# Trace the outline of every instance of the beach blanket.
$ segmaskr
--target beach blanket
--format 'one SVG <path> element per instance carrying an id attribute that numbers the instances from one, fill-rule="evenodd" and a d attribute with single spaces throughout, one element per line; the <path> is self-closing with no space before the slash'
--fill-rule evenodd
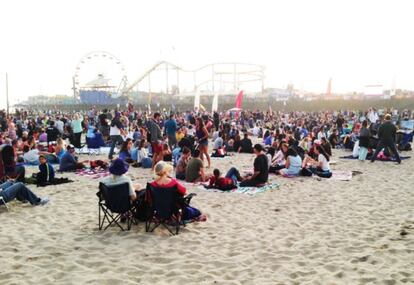
<path id="1" fill-rule="evenodd" d="M 84 169 L 78 170 L 74 173 L 77 175 L 85 177 L 92 179 L 99 179 L 107 176 L 110 175 L 109 170 L 107 169 L 92 169 L 86 168 L 88 169 Z"/>
<path id="2" fill-rule="evenodd" d="M 353 175 L 352 171 L 334 170 L 332 170 L 332 175 L 330 179 L 341 181 L 349 181 L 351 180 Z M 320 178 L 323 179 L 325 178 Z"/>
<path id="3" fill-rule="evenodd" d="M 388 162 L 386 161 L 396 162 L 396 161 L 395 157 L 391 157 L 390 159 L 378 158 L 376 160 L 380 161 L 384 161 Z M 339 158 L 344 159 L 351 159 L 355 160 L 359 158 L 358 157 L 354 157 L 351 155 L 347 155 L 349 156 L 343 156 Z M 411 157 L 409 156 L 400 156 L 401 160 L 409 159 Z M 366 160 L 371 160 L 368 158 L 366 158 Z"/>
<path id="4" fill-rule="evenodd" d="M 110 148 L 111 147 L 102 147 L 94 149 L 95 148 L 89 148 L 85 145 L 83 148 L 79 148 L 75 149 L 76 153 L 80 154 L 97 155 L 105 155 L 109 154 Z M 115 149 L 114 153 L 118 153 L 119 152 Z"/>
<path id="5" fill-rule="evenodd" d="M 270 183 L 260 187 L 240 187 L 240 186 L 235 189 L 234 189 L 227 191 L 223 191 L 218 189 L 210 188 L 205 188 L 204 185 L 199 185 L 198 189 L 210 192 L 232 193 L 237 193 L 241 194 L 254 195 L 265 192 L 279 189 L 279 184 L 277 183 Z"/>

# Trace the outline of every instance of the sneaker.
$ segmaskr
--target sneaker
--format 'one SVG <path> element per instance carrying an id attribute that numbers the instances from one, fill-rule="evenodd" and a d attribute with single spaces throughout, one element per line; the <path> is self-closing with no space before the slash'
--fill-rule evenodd
<path id="1" fill-rule="evenodd" d="M 42 206 L 48 203 L 49 202 L 49 198 L 47 197 L 43 197 L 45 198 L 41 198 L 40 202 L 36 205 L 41 205 Z"/>

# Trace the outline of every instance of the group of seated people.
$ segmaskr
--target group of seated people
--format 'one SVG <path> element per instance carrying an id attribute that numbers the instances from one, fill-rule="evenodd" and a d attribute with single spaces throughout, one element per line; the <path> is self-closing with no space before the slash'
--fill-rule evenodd
<path id="1" fill-rule="evenodd" d="M 117 159 L 113 160 L 109 168 L 110 175 L 102 179 L 101 182 L 107 186 L 116 185 L 126 183 L 129 185 L 129 195 L 131 203 L 135 203 L 142 196 L 140 192 L 145 191 L 140 184 L 133 185 L 131 178 L 127 174 L 130 165 L 118 157 Z M 187 192 L 186 188 L 176 179 L 171 177 L 171 172 L 173 169 L 172 165 L 164 161 L 160 161 L 155 165 L 154 172 L 156 176 L 154 180 L 149 183 L 156 191 L 164 191 L 167 189 L 176 188 L 176 194 L 180 197 L 184 197 Z M 205 220 L 205 216 L 197 209 L 186 204 L 183 208 L 183 220 Z"/>
<path id="2" fill-rule="evenodd" d="M 329 164 L 330 156 L 332 155 L 330 146 L 326 139 L 315 140 L 305 147 L 298 145 L 293 139 L 288 142 L 283 141 L 274 143 L 268 150 L 269 171 L 272 173 L 279 174 L 283 176 L 288 177 L 303 175 L 304 176 L 311 176 L 314 174 L 321 177 L 328 178 L 332 175 Z"/>

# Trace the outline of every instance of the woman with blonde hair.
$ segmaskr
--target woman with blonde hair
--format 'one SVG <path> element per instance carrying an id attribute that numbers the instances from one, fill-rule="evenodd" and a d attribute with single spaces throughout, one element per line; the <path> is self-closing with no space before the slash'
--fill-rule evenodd
<path id="1" fill-rule="evenodd" d="M 60 159 L 63 155 L 65 151 L 65 143 L 63 139 L 62 138 L 58 138 L 56 141 L 56 145 L 54 153 L 60 162 Z"/>
<path id="2" fill-rule="evenodd" d="M 72 120 L 71 124 L 73 135 L 73 144 L 75 147 L 76 148 L 81 148 L 81 137 L 83 130 L 82 125 L 83 117 L 79 113 L 75 113 Z"/>
<path id="3" fill-rule="evenodd" d="M 186 188 L 179 182 L 175 178 L 171 178 L 170 173 L 173 169 L 172 165 L 164 161 L 160 161 L 154 166 L 155 179 L 150 184 L 155 191 L 162 191 L 166 189 L 176 188 L 178 195 L 183 197 L 186 193 Z M 205 221 L 206 217 L 197 209 L 188 205 L 181 205 L 183 212 L 183 220 L 192 220 Z M 177 203 L 180 204 L 179 200 L 177 200 Z"/>

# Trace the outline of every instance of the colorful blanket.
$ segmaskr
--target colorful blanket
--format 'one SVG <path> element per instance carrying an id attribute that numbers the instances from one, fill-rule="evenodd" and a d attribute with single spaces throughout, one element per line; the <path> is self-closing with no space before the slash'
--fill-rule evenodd
<path id="1" fill-rule="evenodd" d="M 209 188 L 205 188 L 204 185 L 199 185 L 198 189 L 210 192 L 232 193 L 237 193 L 250 195 L 254 195 L 268 191 L 277 190 L 279 189 L 279 184 L 275 183 L 270 183 L 260 187 L 239 187 L 235 189 L 227 191 L 223 191 L 218 189 Z"/>
<path id="2" fill-rule="evenodd" d="M 103 178 L 109 175 L 110 175 L 109 170 L 107 169 L 87 169 L 89 168 L 85 169 L 77 170 L 76 173 L 77 175 L 85 177 L 92 179 L 98 179 Z"/>
<path id="3" fill-rule="evenodd" d="M 396 158 L 394 157 L 392 157 L 388 159 L 381 158 L 377 158 L 376 160 L 381 161 L 387 161 L 396 162 Z M 358 159 L 358 157 L 354 157 L 351 155 L 347 155 L 349 156 L 343 156 L 339 158 L 344 159 L 354 159 L 354 160 Z M 411 157 L 409 156 L 400 156 L 401 160 L 409 159 Z M 370 160 L 368 157 L 366 160 Z"/>

